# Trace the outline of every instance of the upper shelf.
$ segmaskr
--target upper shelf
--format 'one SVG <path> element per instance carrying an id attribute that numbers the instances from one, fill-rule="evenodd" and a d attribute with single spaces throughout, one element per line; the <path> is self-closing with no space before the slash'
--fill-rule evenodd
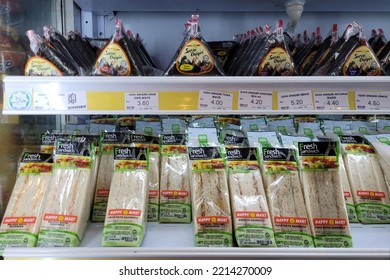
<path id="1" fill-rule="evenodd" d="M 78 0 L 74 0 L 83 11 L 92 12 L 98 15 L 105 15 L 110 14 L 115 11 L 131 12 L 176 12 L 180 11 L 191 12 L 279 12 L 286 11 L 285 4 L 289 0 L 275 0 L 271 1 L 265 0 L 243 0 L 239 1 L 233 0 L 216 0 L 212 1 L 206 0 L 191 1 L 171 0 L 167 0 L 153 1 L 152 5 L 149 1 L 135 1 L 113 0 L 108 1 Z M 311 12 L 326 12 L 333 11 L 338 12 L 342 11 L 355 12 L 381 12 L 390 10 L 390 1 L 386 0 L 379 0 L 375 1 L 375 5 L 369 1 L 358 0 L 353 2 L 345 0 L 339 1 L 335 5 L 331 5 L 327 2 L 322 0 L 307 0 L 303 10 Z"/>
<path id="2" fill-rule="evenodd" d="M 38 114 L 187 114 L 213 114 L 217 112 L 223 114 L 321 114 L 325 113 L 338 114 L 350 113 L 359 114 L 382 114 L 390 112 L 390 77 L 77 77 L 33 77 L 16 76 L 4 78 L 4 85 L 5 91 L 3 114 L 25 115 Z M 325 110 L 320 110 L 316 105 L 318 92 L 345 92 L 345 99 L 346 105 L 334 104 L 334 108 L 326 106 Z M 363 110 L 357 103 L 357 92 L 382 93 L 380 100 L 372 100 L 379 108 L 368 107 Z M 312 103 L 307 106 L 292 106 L 297 100 L 292 100 L 282 94 L 298 92 L 309 93 L 307 99 L 302 101 Z M 205 109 L 203 103 L 212 101 L 214 92 L 221 93 L 226 93 L 226 99 L 222 98 L 224 105 L 219 107 L 214 103 Z M 265 96 L 250 96 L 246 94 L 239 94 L 239 91 L 254 91 L 268 94 L 269 98 Z M 143 97 L 137 100 L 136 95 L 149 93 L 146 103 Z M 246 107 L 241 104 L 253 102 Z M 283 104 L 282 99 L 291 104 Z M 205 95 L 204 91 L 212 92 Z"/>

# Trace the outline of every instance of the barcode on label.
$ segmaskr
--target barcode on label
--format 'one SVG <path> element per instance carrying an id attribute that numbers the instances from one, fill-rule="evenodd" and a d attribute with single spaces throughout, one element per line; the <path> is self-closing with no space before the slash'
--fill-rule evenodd
<path id="1" fill-rule="evenodd" d="M 122 237 L 121 238 L 122 241 L 131 242 L 137 241 L 137 237 L 124 236 Z"/>

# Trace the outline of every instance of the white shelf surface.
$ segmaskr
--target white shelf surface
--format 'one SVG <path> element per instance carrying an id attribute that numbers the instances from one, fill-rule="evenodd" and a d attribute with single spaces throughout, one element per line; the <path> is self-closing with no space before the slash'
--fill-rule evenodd
<path id="1" fill-rule="evenodd" d="M 240 248 L 236 247 L 228 248 L 206 248 L 194 247 L 194 233 L 192 224 L 170 224 L 148 223 L 145 237 L 141 247 L 101 247 L 101 240 L 103 223 L 90 223 L 80 247 L 76 248 L 6 248 L 3 255 L 5 259 L 51 259 L 55 258 L 64 259 L 174 259 L 210 259 L 214 258 L 227 259 L 390 259 L 390 225 L 368 225 L 354 224 L 350 225 L 353 241 L 353 248 L 344 249 L 330 248 Z"/>

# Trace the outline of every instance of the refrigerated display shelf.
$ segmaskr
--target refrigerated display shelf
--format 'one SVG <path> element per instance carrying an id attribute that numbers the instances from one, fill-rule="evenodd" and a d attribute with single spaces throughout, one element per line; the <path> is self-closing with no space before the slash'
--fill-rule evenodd
<path id="1" fill-rule="evenodd" d="M 194 233 L 192 224 L 162 224 L 150 221 L 147 225 L 146 234 L 141 247 L 101 247 L 101 242 L 103 223 L 90 223 L 80 247 L 74 248 L 6 248 L 3 255 L 5 259 L 211 259 L 215 258 L 222 259 L 390 259 L 390 225 L 370 225 L 354 224 L 350 225 L 353 241 L 353 248 L 246 248 L 208 248 L 194 247 Z"/>

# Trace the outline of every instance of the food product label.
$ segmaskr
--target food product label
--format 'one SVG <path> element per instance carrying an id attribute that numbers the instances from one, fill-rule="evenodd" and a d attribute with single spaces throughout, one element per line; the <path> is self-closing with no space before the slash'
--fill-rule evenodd
<path id="1" fill-rule="evenodd" d="M 192 162 L 192 171 L 197 172 L 207 171 L 211 171 L 225 168 L 225 164 L 219 147 L 189 147 L 188 149 L 189 153 L 189 157 Z"/>
<path id="2" fill-rule="evenodd" d="M 389 110 L 390 108 L 390 93 L 388 92 L 357 92 L 359 91 L 355 92 L 356 109 L 359 110 Z"/>
<path id="3" fill-rule="evenodd" d="M 349 109 L 349 105 L 348 94 L 347 92 L 315 92 L 314 95 L 315 109 L 318 110 L 347 110 Z"/>
<path id="4" fill-rule="evenodd" d="M 104 226 L 102 238 L 102 246 L 115 247 L 137 247 L 141 245 L 143 238 L 144 234 L 144 230 L 142 226 L 129 222 L 115 222 L 113 223 L 107 224 Z"/>
<path id="5" fill-rule="evenodd" d="M 348 227 L 348 223 L 347 219 L 337 218 L 313 218 L 312 221 L 314 229 L 314 242 L 316 247 L 344 248 L 352 247 L 352 237 L 348 235 L 340 234 L 338 232 L 345 232 Z"/>
<path id="6" fill-rule="evenodd" d="M 44 58 L 35 56 L 34 56 L 30 58 L 26 64 L 25 69 L 25 76 L 61 76 L 63 75 L 61 71 L 52 63 L 48 60 Z"/>
<path id="7" fill-rule="evenodd" d="M 276 247 L 276 244 L 274 234 L 272 228 L 265 227 L 253 225 L 249 225 L 247 226 L 240 226 L 236 228 L 235 232 L 235 236 L 237 243 L 239 247 Z"/>
<path id="8" fill-rule="evenodd" d="M 226 148 L 227 165 L 230 172 L 234 173 L 235 172 L 250 172 L 250 170 L 258 170 L 259 168 L 259 164 L 258 164 L 256 148 Z"/>
<path id="9" fill-rule="evenodd" d="M 351 248 L 352 246 L 352 237 L 350 236 L 338 234 L 326 234 L 324 235 L 318 235 L 314 237 L 314 241 L 315 247 L 322 248 Z"/>
<path id="10" fill-rule="evenodd" d="M 349 154 L 367 156 L 371 155 L 373 156 L 375 155 L 375 151 L 374 149 L 369 143 L 366 139 L 360 136 L 350 135 L 346 135 L 344 136 L 339 136 L 342 147 L 345 154 Z"/>
<path id="11" fill-rule="evenodd" d="M 229 93 L 219 92 L 201 90 L 199 93 L 199 110 L 232 110 L 233 95 Z"/>
<path id="12" fill-rule="evenodd" d="M 258 69 L 258 76 L 291 76 L 294 75 L 293 64 L 289 55 L 284 49 L 279 47 L 275 47 L 268 52 L 260 63 Z"/>
<path id="13" fill-rule="evenodd" d="M 154 198 L 149 196 L 148 206 L 147 221 L 150 222 L 158 221 L 159 213 L 159 208 L 158 198 Z"/>
<path id="14" fill-rule="evenodd" d="M 185 191 L 186 196 L 181 198 L 179 193 L 184 191 L 177 190 L 177 191 L 173 191 L 172 196 L 166 196 L 162 190 L 160 200 L 160 205 L 159 222 L 166 223 L 191 223 L 191 206 L 189 203 L 175 202 L 174 201 L 170 202 L 163 202 L 167 199 L 171 200 L 178 199 L 182 199 L 186 197 L 189 198 L 189 193 Z M 179 195 L 175 196 L 175 192 Z"/>
<path id="15" fill-rule="evenodd" d="M 37 245 L 39 247 L 77 247 L 80 245 L 81 241 L 79 237 L 76 233 L 70 231 L 62 230 L 45 230 L 41 229 L 39 233 Z"/>
<path id="16" fill-rule="evenodd" d="M 355 204 L 346 203 L 346 207 L 347 211 L 348 219 L 350 223 L 357 223 L 359 222 L 357 216 L 356 209 L 354 205 Z"/>
<path id="17" fill-rule="evenodd" d="M 325 170 L 329 169 L 338 168 L 339 164 L 338 163 L 339 150 L 337 142 L 297 142 L 299 152 L 301 168 L 304 170 Z"/>
<path id="18" fill-rule="evenodd" d="M 51 154 L 43 153 L 35 153 L 25 152 L 22 156 L 21 161 L 19 167 L 19 175 L 31 174 L 35 174 L 38 175 L 41 173 L 50 173 L 52 172 L 53 164 L 53 159 Z"/>
<path id="19" fill-rule="evenodd" d="M 250 90 L 239 90 L 239 110 L 254 110 L 258 109 L 265 110 L 272 110 L 272 92 L 266 92 Z"/>
<path id="20" fill-rule="evenodd" d="M 264 167 L 266 174 L 280 173 L 287 172 L 298 171 L 298 167 L 296 158 L 296 154 L 294 149 L 279 148 L 262 148 L 262 163 Z"/>
<path id="21" fill-rule="evenodd" d="M 369 195 L 365 196 L 360 196 L 359 202 L 356 206 L 356 210 L 358 219 L 361 223 L 390 223 L 390 206 L 383 204 L 379 204 L 384 197 L 384 193 L 376 192 L 369 192 Z"/>
<path id="22" fill-rule="evenodd" d="M 16 231 L 12 231 L 4 232 L 0 233 L 0 250 L 1 248 L 14 247 L 35 247 L 37 243 L 37 235 L 29 233 L 26 233 L 15 230 Z"/>
<path id="23" fill-rule="evenodd" d="M 343 66 L 343 76 L 377 76 L 381 74 L 381 69 L 379 63 L 371 51 L 367 46 L 360 46 L 353 51 L 349 56 L 345 62 Z"/>
<path id="24" fill-rule="evenodd" d="M 186 154 L 187 152 L 187 147 L 186 145 L 187 141 L 186 136 L 185 134 L 162 134 L 161 137 L 161 154 L 164 155 L 169 155 Z"/>
<path id="25" fill-rule="evenodd" d="M 142 148 L 122 146 L 114 147 L 114 172 L 128 171 L 143 170 L 148 170 L 149 160 L 149 150 L 146 148 Z"/>
<path id="26" fill-rule="evenodd" d="M 314 243 L 313 238 L 311 235 L 300 232 L 294 232 L 294 229 L 288 229 L 287 231 L 284 229 L 279 232 L 278 230 L 275 230 L 275 239 L 277 247 L 297 247 L 301 248 L 308 247 L 314 247 Z"/>
<path id="27" fill-rule="evenodd" d="M 178 72 L 184 75 L 203 75 L 209 73 L 214 67 L 214 60 L 208 49 L 200 40 L 196 39 L 190 39 L 185 45 L 182 49 L 176 60 L 176 68 Z"/>
<path id="28" fill-rule="evenodd" d="M 121 47 L 121 46 L 116 43 L 111 43 L 105 47 L 98 58 L 96 62 L 96 68 L 99 74 L 106 76 L 129 76 L 131 72 L 131 65 L 129 60 L 127 56 Z"/>
<path id="29" fill-rule="evenodd" d="M 291 92 L 287 93 L 279 92 L 278 99 L 279 105 L 279 109 L 282 110 L 313 110 L 313 102 L 312 95 L 311 91 L 304 91 L 300 92 Z"/>
<path id="30" fill-rule="evenodd" d="M 195 235 L 195 246 L 198 247 L 232 247 L 233 245 L 233 240 L 232 233 L 227 231 L 226 232 L 222 231 L 212 231 L 208 232 L 207 230 L 200 232 Z"/>
<path id="31" fill-rule="evenodd" d="M 145 148 L 149 148 L 150 152 L 159 152 L 160 148 L 159 138 L 154 136 L 147 135 L 141 134 L 131 134 L 130 137 L 130 142 L 136 147 Z"/>

